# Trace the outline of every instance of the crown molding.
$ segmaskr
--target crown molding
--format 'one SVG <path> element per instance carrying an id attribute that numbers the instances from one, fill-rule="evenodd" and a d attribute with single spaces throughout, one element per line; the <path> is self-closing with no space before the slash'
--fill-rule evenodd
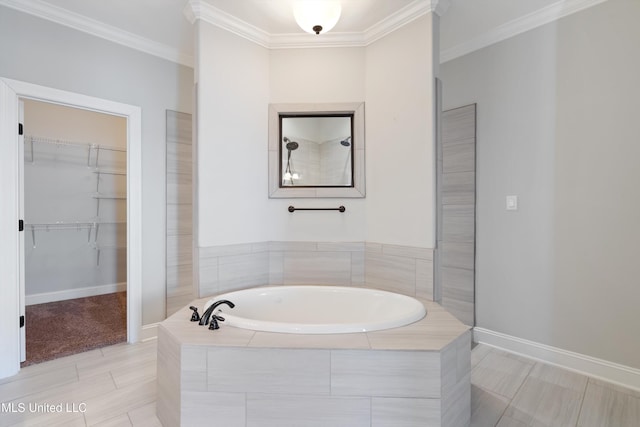
<path id="1" fill-rule="evenodd" d="M 561 18 L 607 1 L 608 0 L 561 0 L 557 2 L 532 13 L 510 21 L 491 30 L 475 38 L 440 52 L 441 64 L 449 61 L 528 31 L 557 20 Z"/>
<path id="2" fill-rule="evenodd" d="M 268 48 L 269 44 L 270 34 L 248 23 L 201 0 L 190 0 L 183 9 L 183 13 L 192 24 L 199 19 L 215 26 L 219 27 L 262 46 Z"/>
<path id="3" fill-rule="evenodd" d="M 44 2 L 39 0 L 0 0 L 0 5 L 10 8 L 71 28 L 145 53 L 193 68 L 193 57 L 167 45 L 154 41 L 93 19 Z"/>
<path id="4" fill-rule="evenodd" d="M 368 45 L 414 20 L 430 12 L 442 15 L 448 7 L 450 0 L 415 0 L 408 5 L 362 32 L 329 32 L 319 37 L 315 35 L 306 33 L 278 34 L 270 34 L 211 5 L 203 0 L 189 0 L 182 12 L 192 24 L 199 19 L 233 33 L 269 49 L 324 47 L 360 47 Z"/>

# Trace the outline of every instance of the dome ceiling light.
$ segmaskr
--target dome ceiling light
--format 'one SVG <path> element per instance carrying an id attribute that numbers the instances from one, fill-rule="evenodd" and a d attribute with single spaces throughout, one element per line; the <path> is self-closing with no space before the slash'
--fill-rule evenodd
<path id="1" fill-rule="evenodd" d="M 340 18 L 341 10 L 341 5 L 339 1 L 327 0 L 296 0 L 293 7 L 294 15 L 297 24 L 305 31 L 312 34 L 319 34 L 328 32 L 334 27 Z"/>

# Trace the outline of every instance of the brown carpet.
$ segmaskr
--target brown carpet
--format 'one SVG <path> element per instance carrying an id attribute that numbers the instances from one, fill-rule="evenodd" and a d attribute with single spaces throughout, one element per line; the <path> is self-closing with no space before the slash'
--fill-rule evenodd
<path id="1" fill-rule="evenodd" d="M 22 363 L 22 367 L 69 355 L 83 352 L 97 348 L 126 341 L 126 291 L 109 294 L 27 306 L 26 311 L 26 361 Z"/>

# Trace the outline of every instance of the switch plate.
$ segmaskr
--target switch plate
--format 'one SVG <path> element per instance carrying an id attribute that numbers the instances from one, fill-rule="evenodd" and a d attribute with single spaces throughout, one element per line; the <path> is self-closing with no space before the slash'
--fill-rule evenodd
<path id="1" fill-rule="evenodd" d="M 518 196 L 516 195 L 508 195 L 510 196 L 506 196 L 506 210 L 511 210 L 513 211 L 518 210 Z"/>

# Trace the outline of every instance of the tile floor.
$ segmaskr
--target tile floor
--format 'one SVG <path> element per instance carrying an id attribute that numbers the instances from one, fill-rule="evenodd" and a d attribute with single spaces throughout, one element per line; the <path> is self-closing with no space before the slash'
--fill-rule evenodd
<path id="1" fill-rule="evenodd" d="M 156 340 L 133 345 L 120 344 L 27 367 L 14 377 L 0 380 L 0 426 L 162 426 L 155 415 L 156 383 Z M 472 352 L 472 427 L 519 427 L 523 426 L 594 427 L 640 427 L 640 392 L 626 389 L 483 345 L 477 345 Z"/>

